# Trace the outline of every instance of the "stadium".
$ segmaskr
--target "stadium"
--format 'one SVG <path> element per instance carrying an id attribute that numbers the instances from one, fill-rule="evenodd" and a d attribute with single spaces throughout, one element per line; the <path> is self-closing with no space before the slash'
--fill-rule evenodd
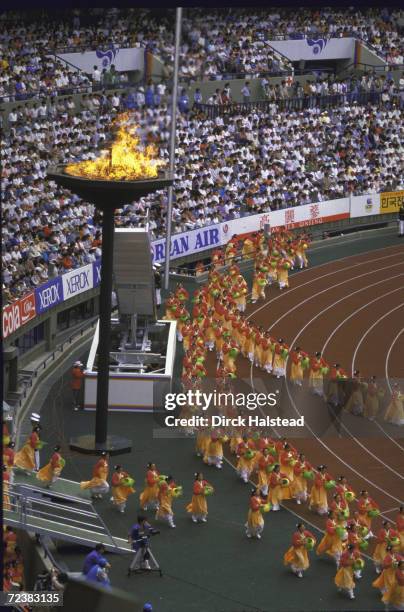
<path id="1" fill-rule="evenodd" d="M 1 151 L 3 427 L 2 524 L 3 528 L 1 605 L 20 612 L 41 610 L 179 612 L 322 612 L 404 610 L 404 178 L 404 11 L 395 8 L 350 6 L 290 8 L 286 5 L 251 8 L 103 8 L 0 10 L 0 117 Z"/>

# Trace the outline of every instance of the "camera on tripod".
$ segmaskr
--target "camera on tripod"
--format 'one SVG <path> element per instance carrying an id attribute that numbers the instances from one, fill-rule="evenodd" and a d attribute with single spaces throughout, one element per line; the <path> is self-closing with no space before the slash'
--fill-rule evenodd
<path id="1" fill-rule="evenodd" d="M 147 531 L 147 533 L 142 534 L 139 539 L 135 540 L 135 543 L 139 545 L 139 546 L 143 548 L 147 546 L 150 538 L 150 536 L 154 536 L 160 534 L 160 530 L 149 527 Z"/>

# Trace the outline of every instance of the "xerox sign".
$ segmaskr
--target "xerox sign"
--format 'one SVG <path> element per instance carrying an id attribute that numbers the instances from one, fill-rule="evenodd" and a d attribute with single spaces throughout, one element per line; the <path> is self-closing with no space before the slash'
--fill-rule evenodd
<path id="1" fill-rule="evenodd" d="M 50 281 L 35 290 L 35 301 L 37 314 L 41 314 L 50 308 L 57 305 L 63 301 L 63 290 L 62 277 L 57 277 Z"/>
<path id="2" fill-rule="evenodd" d="M 92 263 L 88 265 L 67 273 L 62 276 L 63 292 L 64 300 L 67 300 L 72 297 L 93 288 L 93 268 Z"/>

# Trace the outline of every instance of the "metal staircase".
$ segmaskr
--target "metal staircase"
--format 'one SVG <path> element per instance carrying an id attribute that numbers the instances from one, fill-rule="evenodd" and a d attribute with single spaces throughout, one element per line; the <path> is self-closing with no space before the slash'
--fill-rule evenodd
<path id="1" fill-rule="evenodd" d="M 15 483 L 9 486 L 9 494 L 10 504 L 5 503 L 3 513 L 5 524 L 17 528 L 58 539 L 92 547 L 101 542 L 109 552 L 126 553 L 131 552 L 131 547 L 125 539 L 113 537 L 104 521 L 94 508 L 87 492 L 81 491 L 78 483 L 60 478 L 50 490 L 35 479 L 35 474 L 15 473 Z"/>

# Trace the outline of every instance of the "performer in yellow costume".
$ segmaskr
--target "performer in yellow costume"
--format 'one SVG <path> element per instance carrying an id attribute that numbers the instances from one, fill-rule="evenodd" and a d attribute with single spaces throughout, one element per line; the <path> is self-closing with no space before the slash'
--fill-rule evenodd
<path id="1" fill-rule="evenodd" d="M 404 561 L 400 560 L 397 568 L 395 572 L 394 578 L 391 585 L 387 589 L 382 598 L 383 603 L 387 606 L 391 606 L 397 610 L 402 610 L 404 607 Z"/>
<path id="2" fill-rule="evenodd" d="M 368 384 L 366 398 L 364 408 L 364 416 L 370 420 L 374 420 L 377 416 L 379 411 L 380 405 L 380 396 L 381 390 L 379 390 L 376 380 L 376 376 L 372 376 L 370 381 Z"/>
<path id="3" fill-rule="evenodd" d="M 208 465 L 212 465 L 219 469 L 223 468 L 222 467 L 223 459 L 223 438 L 216 433 L 212 433 L 209 441 L 206 447 L 204 459 L 204 462 L 208 464 Z"/>
<path id="4" fill-rule="evenodd" d="M 172 502 L 174 498 L 180 496 L 182 492 L 182 487 L 177 487 L 172 476 L 168 476 L 166 479 L 160 482 L 158 499 L 159 503 L 159 507 L 156 513 L 156 520 L 166 521 L 171 528 L 175 528 L 174 519 L 174 514 L 172 508 Z"/>
<path id="5" fill-rule="evenodd" d="M 334 482 L 329 474 L 325 472 L 327 466 L 323 465 L 317 466 L 317 473 L 315 474 L 314 483 L 311 490 L 310 496 L 309 509 L 313 510 L 321 515 L 327 514 L 328 510 L 327 490 L 331 487 Z"/>
<path id="6" fill-rule="evenodd" d="M 392 587 L 394 583 L 396 570 L 402 556 L 393 551 L 393 546 L 388 544 L 386 548 L 386 552 L 381 568 L 381 572 L 377 579 L 373 581 L 372 586 L 378 589 L 383 593 L 387 591 Z"/>
<path id="7" fill-rule="evenodd" d="M 328 372 L 328 366 L 325 361 L 321 356 L 321 352 L 317 352 L 314 357 L 310 360 L 309 383 L 309 387 L 312 389 L 313 393 L 322 397 L 324 396 L 324 377 Z"/>
<path id="8" fill-rule="evenodd" d="M 344 541 L 341 536 L 343 532 L 338 530 L 338 525 L 334 511 L 330 510 L 328 513 L 328 517 L 326 523 L 326 530 L 324 535 L 317 548 L 317 555 L 327 554 L 335 560 L 338 566 L 344 547 Z"/>
<path id="9" fill-rule="evenodd" d="M 206 497 L 214 492 L 213 488 L 203 477 L 203 473 L 199 472 L 195 474 L 195 479 L 193 487 L 193 494 L 191 502 L 186 507 L 187 512 L 191 514 L 192 521 L 195 523 L 202 522 L 207 522 L 208 508 Z"/>
<path id="10" fill-rule="evenodd" d="M 314 548 L 316 541 L 314 536 L 310 531 L 306 530 L 304 523 L 297 523 L 297 531 L 293 534 L 291 547 L 287 551 L 284 556 L 284 565 L 290 565 L 293 573 L 302 579 L 303 575 L 303 572 L 309 568 L 310 564 L 308 555 L 308 551 Z"/>
<path id="11" fill-rule="evenodd" d="M 43 467 L 37 474 L 37 478 L 46 484 L 47 488 L 50 488 L 51 484 L 54 484 L 60 476 L 63 469 L 65 465 L 65 461 L 59 452 L 61 447 L 58 445 L 54 447 L 54 452 L 48 464 Z"/>
<path id="12" fill-rule="evenodd" d="M 403 404 L 404 396 L 401 392 L 398 383 L 395 383 L 393 389 L 392 394 L 391 401 L 386 411 L 384 416 L 384 420 L 395 425 L 404 425 L 404 409 Z"/>
<path id="13" fill-rule="evenodd" d="M 108 455 L 105 451 L 101 453 L 101 456 L 93 468 L 92 479 L 89 481 L 82 481 L 80 484 L 80 488 L 84 490 L 90 489 L 91 495 L 93 499 L 102 499 L 102 495 L 108 493 L 109 490 L 108 477 L 109 470 Z"/>
<path id="14" fill-rule="evenodd" d="M 149 506 L 152 508 L 158 508 L 158 500 L 159 488 L 158 484 L 160 480 L 159 472 L 158 472 L 154 463 L 148 463 L 148 469 L 146 475 L 145 483 L 145 487 L 140 496 L 140 505 L 143 510 L 147 510 Z"/>
<path id="15" fill-rule="evenodd" d="M 341 556 L 339 564 L 339 568 L 335 577 L 334 581 L 339 590 L 346 591 L 351 600 L 355 598 L 354 591 L 355 587 L 354 576 L 354 570 L 355 564 L 360 554 L 355 549 L 353 545 L 348 545 L 347 548 Z"/>
<path id="16" fill-rule="evenodd" d="M 124 513 L 129 495 L 134 493 L 136 491 L 133 487 L 134 481 L 127 472 L 123 470 L 121 465 L 116 465 L 114 468 L 114 472 L 112 476 L 112 496 L 111 500 L 121 513 Z"/>
<path id="17" fill-rule="evenodd" d="M 263 512 L 269 511 L 270 507 L 267 503 L 265 498 L 262 497 L 258 488 L 251 493 L 247 521 L 245 525 L 247 537 L 260 539 L 264 528 L 264 523 Z"/>
<path id="18" fill-rule="evenodd" d="M 32 432 L 23 447 L 19 451 L 15 453 L 14 460 L 14 464 L 15 466 L 28 471 L 39 470 L 39 451 L 42 447 L 42 443 L 40 439 L 39 434 L 41 427 L 38 425 L 34 427 Z"/>

